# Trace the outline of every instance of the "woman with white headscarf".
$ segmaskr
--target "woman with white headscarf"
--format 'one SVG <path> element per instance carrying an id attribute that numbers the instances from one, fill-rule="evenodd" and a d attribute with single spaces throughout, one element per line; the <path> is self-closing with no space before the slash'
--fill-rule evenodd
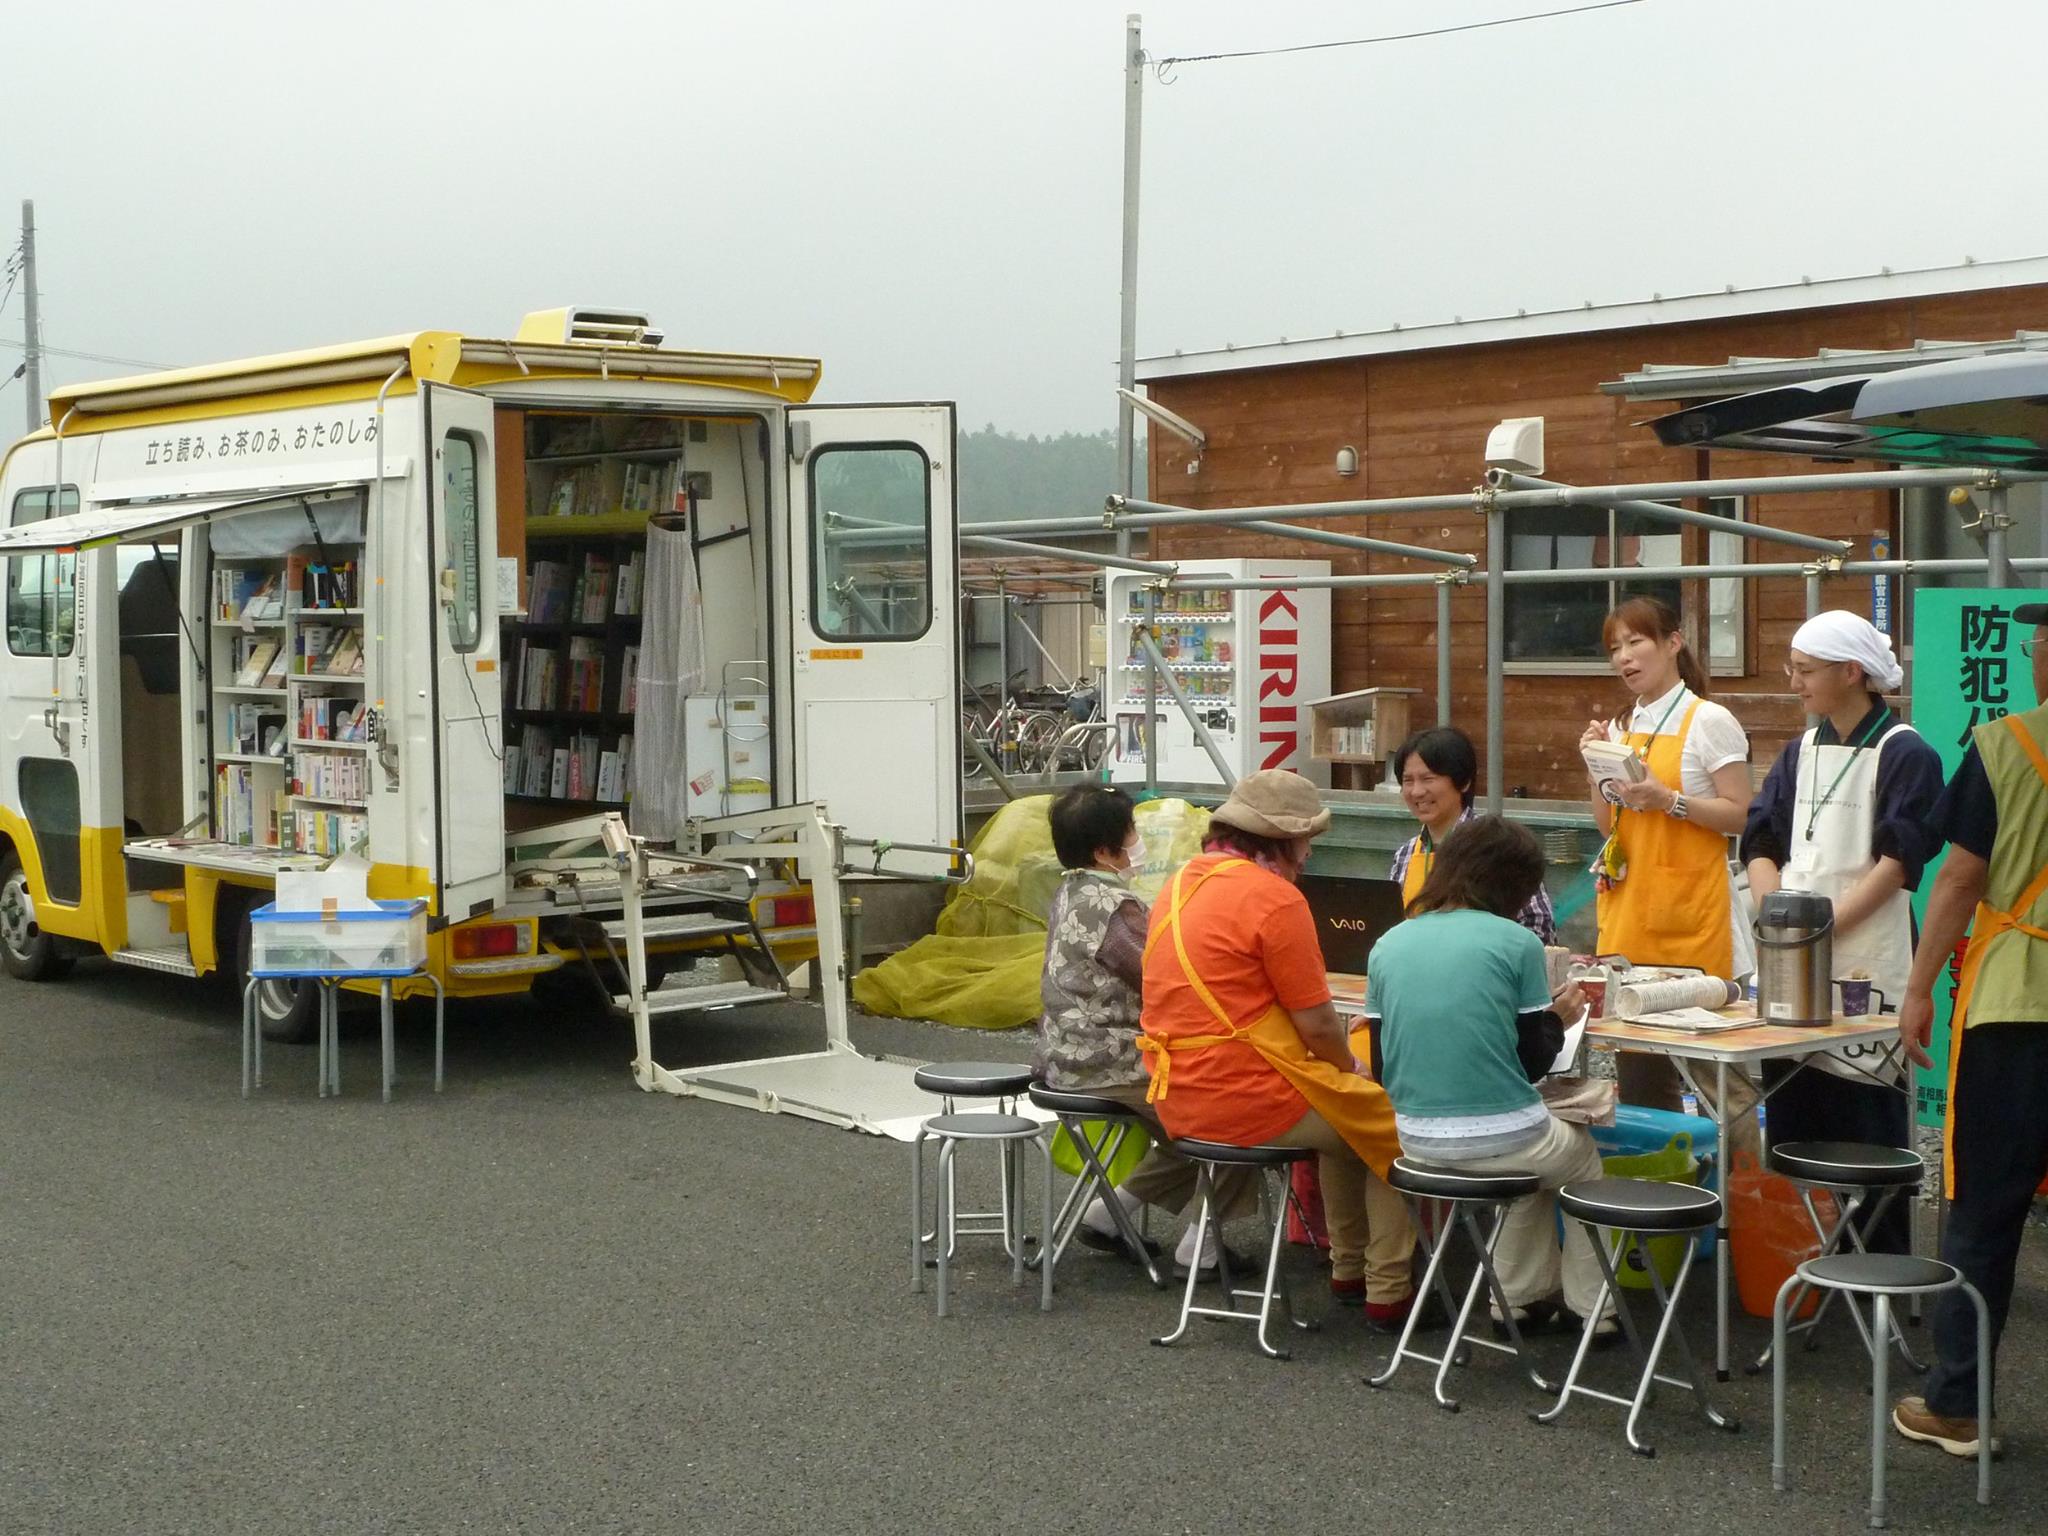
<path id="1" fill-rule="evenodd" d="M 1834 975 L 1867 974 L 1889 1010 L 1903 997 L 1914 945 L 1909 896 L 1940 845 L 1926 827 L 1943 784 L 1938 753 L 1883 702 L 1904 680 L 1888 638 L 1861 616 L 1835 609 L 1810 618 L 1794 635 L 1786 670 L 1796 696 L 1817 724 L 1786 745 L 1752 804 L 1740 848 L 1756 900 L 1779 888 L 1824 894 L 1834 902 Z M 1902 1147 L 1910 1144 L 1910 1107 L 1881 1046 L 1846 1047 L 1813 1060 L 1813 1070 L 1792 1072 L 1781 1062 L 1766 1067 L 1772 1141 L 1846 1140 Z M 1865 1242 L 1874 1251 L 1908 1252 L 1910 1208 L 1900 1201 Z"/>

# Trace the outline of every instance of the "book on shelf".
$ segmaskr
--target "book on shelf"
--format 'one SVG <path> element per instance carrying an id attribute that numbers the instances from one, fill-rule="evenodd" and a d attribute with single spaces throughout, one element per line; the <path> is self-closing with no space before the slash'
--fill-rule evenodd
<path id="1" fill-rule="evenodd" d="M 283 735 L 285 712 L 277 704 L 242 701 L 227 705 L 224 717 L 229 745 L 225 750 L 244 755 L 274 755 L 274 748 Z"/>
<path id="2" fill-rule="evenodd" d="M 362 672 L 362 645 L 360 633 L 353 625 L 307 624 L 301 626 L 297 638 L 298 676 L 356 676 Z"/>
<path id="3" fill-rule="evenodd" d="M 249 636 L 236 636 L 234 644 L 233 658 L 235 664 L 234 685 L 241 687 L 268 686 L 267 679 L 281 650 L 280 641 Z"/>
<path id="4" fill-rule="evenodd" d="M 528 609 L 530 622 L 541 624 L 557 623 L 567 618 L 571 594 L 571 572 L 564 562 L 537 558 L 528 569 Z"/>
<path id="5" fill-rule="evenodd" d="M 555 708 L 559 679 L 559 655 L 554 647 L 522 641 L 519 662 L 519 707 L 528 710 L 547 710 Z"/>
<path id="6" fill-rule="evenodd" d="M 368 764 L 365 755 L 302 749 L 296 753 L 293 777 L 293 793 L 319 800 L 342 801 L 360 801 L 366 798 L 368 790 Z"/>
<path id="7" fill-rule="evenodd" d="M 274 619 L 281 616 L 281 598 L 276 588 L 277 574 L 258 567 L 234 565 L 218 567 L 213 574 L 214 618 L 223 621 Z"/>
<path id="8" fill-rule="evenodd" d="M 567 712 L 596 713 L 602 711 L 605 658 L 602 642 L 594 637 L 572 637 L 569 641 L 567 663 L 567 689 L 560 706 Z"/>
<path id="9" fill-rule="evenodd" d="M 368 841 L 367 815 L 358 811 L 334 811 L 300 805 L 283 811 L 280 827 L 281 845 L 297 851 L 334 856 L 358 849 Z"/>
<path id="10" fill-rule="evenodd" d="M 670 475 L 670 465 L 660 462 L 629 461 L 624 465 L 618 510 L 624 513 L 648 515 L 664 510 Z"/>
<path id="11" fill-rule="evenodd" d="M 549 798 L 561 799 L 567 795 L 569 753 L 567 747 L 556 747 L 553 751 L 550 765 L 547 794 Z"/>
<path id="12" fill-rule="evenodd" d="M 614 574 L 611 561 L 601 555 L 585 554 L 569 608 L 575 622 L 586 624 L 602 624 L 606 617 Z"/>
<path id="13" fill-rule="evenodd" d="M 632 617 L 640 614 L 640 588 L 643 566 L 643 551 L 635 550 L 627 554 L 617 568 L 612 613 L 617 616 Z"/>
<path id="14" fill-rule="evenodd" d="M 626 645 L 622 654 L 620 700 L 620 713 L 630 714 L 637 713 L 637 672 L 640 649 L 639 645 Z"/>
<path id="15" fill-rule="evenodd" d="M 507 786 L 509 792 L 533 798 L 546 797 L 548 790 L 548 778 L 552 762 L 553 751 L 551 730 L 539 725 L 527 725 L 520 737 L 516 753 L 508 750 Z M 516 770 L 512 762 L 516 757 Z"/>
<path id="16" fill-rule="evenodd" d="M 302 604 L 308 610 L 355 608 L 360 604 L 359 569 L 354 560 L 324 561 L 310 560 L 305 563 L 302 590 Z"/>
<path id="17" fill-rule="evenodd" d="M 300 740 L 330 740 L 344 742 L 360 742 L 365 740 L 366 705 L 361 699 L 306 693 L 299 698 L 296 735 Z"/>
<path id="18" fill-rule="evenodd" d="M 246 847 L 279 847 L 284 803 L 281 781 L 272 776 L 267 786 L 251 765 L 223 764 L 216 769 L 215 806 L 216 832 L 223 842 Z"/>

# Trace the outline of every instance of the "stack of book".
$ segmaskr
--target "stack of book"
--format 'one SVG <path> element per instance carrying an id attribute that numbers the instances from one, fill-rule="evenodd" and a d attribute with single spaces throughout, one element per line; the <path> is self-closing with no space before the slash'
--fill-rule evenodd
<path id="1" fill-rule="evenodd" d="M 603 707 L 605 660 L 602 642 L 593 637 L 572 637 L 568 646 L 567 687 L 560 706 L 563 710 L 576 713 L 599 713 Z"/>
<path id="2" fill-rule="evenodd" d="M 624 513 L 648 515 L 667 510 L 669 493 L 670 467 L 667 463 L 648 463 L 630 461 L 625 464 L 618 510 Z"/>
<path id="3" fill-rule="evenodd" d="M 281 846 L 298 851 L 333 856 L 353 851 L 367 843 L 367 817 L 361 812 L 319 810 L 301 806 L 284 811 L 280 823 Z"/>
<path id="4" fill-rule="evenodd" d="M 245 635 L 235 635 L 232 654 L 234 668 L 233 685 L 240 688 L 283 687 L 286 661 L 284 649 L 279 639 Z"/>
<path id="5" fill-rule="evenodd" d="M 365 726 L 366 708 L 362 699 L 308 694 L 299 699 L 296 734 L 299 740 L 329 740 L 347 742 L 360 742 L 366 739 Z"/>
<path id="6" fill-rule="evenodd" d="M 223 566 L 214 571 L 214 616 L 217 620 L 247 622 L 274 621 L 283 615 L 283 592 L 276 572 L 253 567 Z"/>
<path id="7" fill-rule="evenodd" d="M 517 661 L 517 707 L 527 710 L 549 710 L 556 707 L 556 696 L 559 690 L 559 654 L 555 647 L 521 640 Z"/>
<path id="8" fill-rule="evenodd" d="M 614 575 L 611 561 L 594 553 L 585 555 L 577 579 L 569 609 L 576 623 L 602 624 L 606 618 Z"/>
<path id="9" fill-rule="evenodd" d="M 223 841 L 240 846 L 259 847 L 279 847 L 281 818 L 284 813 L 281 781 L 273 777 L 267 786 L 258 777 L 258 770 L 250 765 L 222 764 L 216 770 L 215 803 L 216 824 Z"/>
<path id="10" fill-rule="evenodd" d="M 242 701 L 228 703 L 224 713 L 229 751 L 244 755 L 283 756 L 285 712 L 275 701 L 268 703 Z"/>
<path id="11" fill-rule="evenodd" d="M 298 639 L 297 674 L 303 676 L 357 676 L 363 672 L 363 656 L 360 632 L 352 625 L 307 624 L 301 627 Z"/>
<path id="12" fill-rule="evenodd" d="M 644 567 L 643 551 L 634 550 L 620 563 L 617 571 L 612 612 L 619 616 L 638 616 L 641 610 L 641 585 Z"/>
<path id="13" fill-rule="evenodd" d="M 622 658 L 619 710 L 623 713 L 632 714 L 637 712 L 637 668 L 640 649 L 638 645 L 628 645 L 623 649 Z"/>
<path id="14" fill-rule="evenodd" d="M 363 755 L 301 750 L 294 759 L 293 794 L 321 800 L 360 804 L 367 796 L 367 762 Z"/>

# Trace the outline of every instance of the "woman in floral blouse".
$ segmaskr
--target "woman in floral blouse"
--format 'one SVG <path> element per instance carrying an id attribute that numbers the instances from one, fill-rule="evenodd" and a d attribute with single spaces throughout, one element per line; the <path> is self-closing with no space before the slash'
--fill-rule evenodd
<path id="1" fill-rule="evenodd" d="M 1136 1048 L 1148 909 L 1126 880 L 1145 852 L 1129 797 L 1115 788 L 1077 785 L 1055 799 L 1050 815 L 1055 851 L 1067 872 L 1056 892 L 1048 916 L 1041 1019 L 1034 1067 L 1049 1087 L 1111 1098 L 1143 1117 L 1163 1140 L 1146 1098 L 1149 1076 Z M 1146 1204 L 1177 1212 L 1190 1206 L 1196 1183 L 1195 1166 L 1156 1145 L 1116 1192 L 1128 1212 Z M 1219 1171 L 1215 1185 L 1224 1218 L 1250 1214 L 1258 1204 L 1255 1169 Z M 1091 1248 L 1122 1252 L 1114 1223 L 1099 1198 L 1084 1216 L 1077 1238 Z M 1183 1277 L 1194 1256 L 1191 1226 L 1174 1258 L 1176 1274 Z M 1200 1257 L 1203 1271 L 1215 1269 L 1214 1237 Z"/>

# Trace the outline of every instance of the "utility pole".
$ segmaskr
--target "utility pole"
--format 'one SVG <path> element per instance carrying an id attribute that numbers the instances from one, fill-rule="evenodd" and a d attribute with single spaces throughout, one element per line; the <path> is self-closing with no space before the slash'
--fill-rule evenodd
<path id="1" fill-rule="evenodd" d="M 41 377 L 41 361 L 38 299 L 35 257 L 33 200 L 25 199 L 22 204 L 22 284 L 24 291 L 24 360 L 27 406 L 27 431 L 34 432 L 44 423 L 45 406 Z"/>
<path id="2" fill-rule="evenodd" d="M 1125 122 L 1119 383 L 1125 391 L 1135 390 L 1136 318 L 1141 124 L 1144 57 L 1141 44 L 1141 16 L 1133 13 L 1126 16 L 1125 55 Z M 1118 468 L 1120 493 L 1127 498 L 1133 494 L 1135 481 L 1135 411 L 1127 395 L 1120 395 L 1118 421 Z M 1132 538 L 1127 529 L 1117 531 L 1117 552 L 1128 557 Z"/>

